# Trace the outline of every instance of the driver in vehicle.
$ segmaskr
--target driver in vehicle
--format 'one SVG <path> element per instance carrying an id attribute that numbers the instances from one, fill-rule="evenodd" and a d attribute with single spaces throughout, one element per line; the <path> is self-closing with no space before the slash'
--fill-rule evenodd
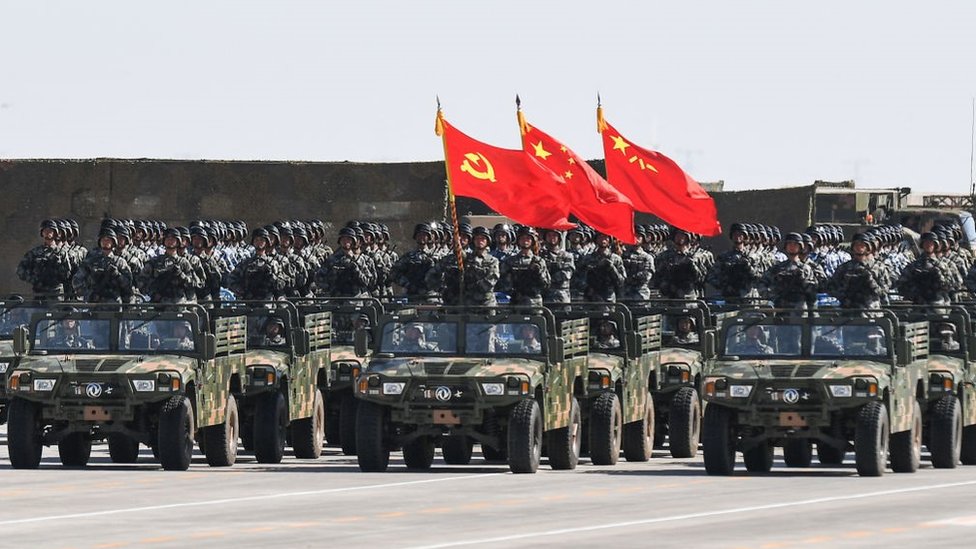
<path id="1" fill-rule="evenodd" d="M 184 322 L 178 322 L 173 324 L 171 337 L 163 339 L 160 343 L 159 349 L 164 350 L 194 350 L 194 345 L 188 324 Z"/>
<path id="2" fill-rule="evenodd" d="M 688 316 L 682 316 L 677 319 L 676 327 L 672 342 L 679 345 L 695 344 L 699 343 L 699 337 L 696 329 L 696 325 L 694 319 Z"/>
<path id="3" fill-rule="evenodd" d="M 599 349 L 614 349 L 619 348 L 620 344 L 617 334 L 617 326 L 614 321 L 606 320 L 602 320 L 598 326 L 598 331 L 596 340 L 594 344 L 594 348 Z"/>
<path id="4" fill-rule="evenodd" d="M 944 351 L 957 351 L 960 349 L 960 345 L 956 338 L 956 329 L 954 324 L 950 323 L 943 323 L 939 325 L 940 347 Z"/>
<path id="5" fill-rule="evenodd" d="M 264 345 L 271 346 L 282 346 L 286 344 L 286 340 L 284 334 L 284 322 L 279 318 L 273 317 L 268 319 L 268 321 L 265 327 L 265 336 Z"/>
<path id="6" fill-rule="evenodd" d="M 93 349 L 94 345 L 91 339 L 83 337 L 80 332 L 80 326 L 78 320 L 73 318 L 67 318 L 60 321 L 57 326 L 55 338 L 52 341 L 52 346 L 60 348 Z"/>
<path id="7" fill-rule="evenodd" d="M 530 353 L 537 353 L 541 352 L 541 343 L 538 338 L 538 331 L 535 325 L 525 324 L 519 328 L 519 338 L 521 341 L 519 349 L 517 352 Z"/>
<path id="8" fill-rule="evenodd" d="M 762 326 L 757 325 L 753 325 L 748 327 L 745 334 L 745 338 L 737 340 L 734 344 L 730 346 L 729 353 L 732 354 L 753 355 L 774 354 L 773 348 L 765 343 L 766 335 Z"/>
<path id="9" fill-rule="evenodd" d="M 425 339 L 424 326 L 417 323 L 413 323 L 407 325 L 404 329 L 403 337 L 398 346 L 398 350 L 402 352 L 413 352 L 436 351 L 437 347 L 436 343 L 428 343 Z"/>

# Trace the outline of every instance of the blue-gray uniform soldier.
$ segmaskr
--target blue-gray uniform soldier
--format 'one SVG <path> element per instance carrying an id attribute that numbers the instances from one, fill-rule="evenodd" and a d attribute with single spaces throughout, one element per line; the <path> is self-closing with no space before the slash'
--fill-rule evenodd
<path id="1" fill-rule="evenodd" d="M 581 260 L 579 268 L 586 279 L 585 300 L 595 302 L 615 302 L 618 295 L 622 293 L 627 274 L 621 257 L 613 247 L 615 243 L 612 237 L 603 233 L 597 233 L 594 238 L 596 248 Z"/>
<path id="2" fill-rule="evenodd" d="M 549 272 L 551 283 L 544 295 L 544 303 L 570 304 L 571 298 L 571 292 L 570 285 L 576 269 L 575 257 L 563 248 L 562 235 L 558 230 L 545 228 L 542 232 L 543 242 L 543 248 L 540 255 L 546 263 Z"/>
<path id="3" fill-rule="evenodd" d="M 788 234 L 784 240 L 784 249 L 787 259 L 776 264 L 766 271 L 760 283 L 760 287 L 764 294 L 777 308 L 791 308 L 804 309 L 815 304 L 818 284 L 816 276 L 811 265 L 803 260 L 804 243 L 802 235 L 794 232 Z"/>
<path id="4" fill-rule="evenodd" d="M 551 281 L 548 268 L 544 260 L 538 255 L 539 245 L 537 232 L 532 227 L 524 227 L 519 230 L 516 242 L 519 253 L 505 258 L 500 264 L 500 284 L 510 289 L 510 303 L 517 305 L 543 306 L 543 293 L 549 288 Z"/>
<path id="5" fill-rule="evenodd" d="M 134 294 L 133 277 L 128 264 L 114 253 L 117 243 L 117 238 L 113 229 L 104 229 L 99 233 L 98 248 L 90 252 L 78 268 L 72 281 L 76 294 L 88 302 L 96 303 L 119 302 L 131 302 Z"/>
<path id="6" fill-rule="evenodd" d="M 375 282 L 366 257 L 358 252 L 359 242 L 355 229 L 351 227 L 345 227 L 339 230 L 338 244 L 339 248 L 331 257 L 329 257 L 316 274 L 315 281 L 321 294 L 330 297 L 369 297 L 369 289 Z"/>
<path id="7" fill-rule="evenodd" d="M 20 279 L 30 284 L 36 298 L 43 299 L 62 299 L 65 284 L 69 279 L 74 265 L 71 257 L 61 244 L 59 236 L 59 228 L 53 220 L 47 219 L 40 224 L 40 234 L 44 243 L 33 248 L 26 253 L 17 268 L 17 274 Z"/>
<path id="8" fill-rule="evenodd" d="M 887 271 L 880 262 L 875 261 L 873 255 L 874 240 L 866 233 L 857 233 L 852 238 L 852 259 L 840 265 L 829 279 L 827 286 L 829 293 L 838 299 L 842 307 L 857 309 L 879 309 L 882 302 L 886 299 L 890 281 Z"/>

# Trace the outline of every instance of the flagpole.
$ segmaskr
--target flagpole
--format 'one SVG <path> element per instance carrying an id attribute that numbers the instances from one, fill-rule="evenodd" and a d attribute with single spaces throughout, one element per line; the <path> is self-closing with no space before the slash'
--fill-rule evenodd
<path id="1" fill-rule="evenodd" d="M 448 192 L 448 197 L 453 226 L 453 244 L 458 268 L 461 275 L 459 278 L 459 302 L 464 305 L 465 295 L 464 268 L 463 259 L 463 251 L 461 247 L 459 225 L 455 196 L 451 182 L 450 174 L 447 142 L 445 133 L 443 127 L 443 116 L 438 96 L 437 101 L 437 119 L 435 125 L 435 133 L 441 137 L 444 150 L 446 176 Z"/>

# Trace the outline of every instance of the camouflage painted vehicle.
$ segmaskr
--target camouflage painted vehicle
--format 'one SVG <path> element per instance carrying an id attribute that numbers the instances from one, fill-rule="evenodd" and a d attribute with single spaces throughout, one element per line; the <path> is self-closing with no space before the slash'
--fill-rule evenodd
<path id="1" fill-rule="evenodd" d="M 772 467 L 774 446 L 783 446 L 786 463 L 790 466 L 807 466 L 812 458 L 812 442 L 816 442 L 821 464 L 841 464 L 848 449 L 853 448 L 858 473 L 863 476 L 883 475 L 890 453 L 891 467 L 897 472 L 913 472 L 918 468 L 921 453 L 923 416 L 918 398 L 928 394 L 928 325 L 924 322 L 901 322 L 891 311 L 823 310 L 811 312 L 768 310 L 742 310 L 722 323 L 718 339 L 718 354 L 707 366 L 704 394 L 707 403 L 702 434 L 705 467 L 709 474 L 732 474 L 736 449 L 742 452 L 748 471 L 767 471 Z"/>
<path id="2" fill-rule="evenodd" d="M 11 464 L 16 468 L 37 468 L 44 445 L 57 444 L 62 463 L 67 466 L 85 466 L 89 460 L 92 441 L 107 439 L 111 458 L 116 463 L 136 462 L 140 443 L 151 447 L 165 469 L 186 470 L 190 463 L 194 439 L 200 441 L 210 465 L 232 465 L 237 455 L 237 405 L 231 390 L 243 375 L 246 325 L 246 317 L 211 318 L 203 307 L 190 304 L 173 305 L 63 304 L 32 316 L 29 326 L 15 329 L 13 342 L 18 361 L 7 382 L 10 399 L 8 441 Z"/>
<path id="3" fill-rule="evenodd" d="M 8 399 L 7 394 L 7 382 L 8 374 L 13 371 L 14 363 L 17 358 L 14 353 L 12 341 L 14 328 L 27 325 L 32 315 L 47 309 L 42 302 L 26 301 L 22 299 L 11 299 L 0 301 L 0 378 L 2 378 L 2 386 L 0 386 L 0 424 L 6 423 Z"/>
<path id="4" fill-rule="evenodd" d="M 652 385 L 658 377 L 661 345 L 661 315 L 633 315 L 626 305 L 614 303 L 573 304 L 569 310 L 556 313 L 556 320 L 587 318 L 590 326 L 589 349 L 585 391 L 578 388 L 575 392 L 580 402 L 583 421 L 584 451 L 595 465 L 613 465 L 617 463 L 622 448 L 627 461 L 647 461 L 652 454 L 655 428 L 655 407 L 651 393 Z"/>
<path id="5" fill-rule="evenodd" d="M 537 307 L 488 307 L 473 309 L 422 306 L 384 314 L 375 330 L 379 336 L 368 346 L 366 330 L 356 332 L 356 352 L 362 357 L 370 346 L 373 354 L 357 383 L 356 397 L 361 399 L 357 416 L 357 460 L 363 471 L 384 471 L 387 467 L 391 450 L 402 447 L 405 462 L 409 468 L 430 468 L 438 442 L 447 463 L 469 464 L 474 442 L 480 443 L 487 461 L 506 459 L 513 473 L 535 473 L 545 446 L 552 469 L 574 469 L 578 461 L 581 441 L 581 410 L 574 390 L 585 390 L 588 329 L 587 318 L 557 321 L 548 309 Z"/>
<path id="6" fill-rule="evenodd" d="M 325 392 L 326 418 L 326 439 L 330 445 L 339 445 L 345 455 L 356 455 L 355 435 L 356 415 L 359 400 L 354 395 L 355 381 L 362 368 L 363 359 L 355 355 L 354 342 L 354 333 L 357 328 L 373 328 L 384 311 L 382 303 L 374 298 L 329 298 L 325 299 L 310 299 L 297 301 L 301 310 L 306 307 L 311 307 L 331 311 L 333 326 L 330 377 L 330 383 Z"/>
<path id="7" fill-rule="evenodd" d="M 289 301 L 235 301 L 223 303 L 214 313 L 218 318 L 240 316 L 247 317 L 247 350 L 245 356 L 246 373 L 239 388 L 234 387 L 242 429 L 241 436 L 246 450 L 253 450 L 259 463 L 279 463 L 283 457 L 286 444 L 289 440 L 296 458 L 316 459 L 321 455 L 325 426 L 325 407 L 322 391 L 328 387 L 331 339 L 331 313 L 312 307 L 300 310 Z"/>
<path id="8" fill-rule="evenodd" d="M 932 463 L 935 468 L 954 468 L 960 462 L 976 466 L 976 378 L 976 346 L 971 315 L 964 306 L 936 307 L 913 305 L 889 307 L 903 320 L 927 322 L 929 326 L 929 355 L 927 363 L 928 381 L 928 391 L 923 395 L 918 395 L 924 416 L 923 439 L 930 453 Z"/>

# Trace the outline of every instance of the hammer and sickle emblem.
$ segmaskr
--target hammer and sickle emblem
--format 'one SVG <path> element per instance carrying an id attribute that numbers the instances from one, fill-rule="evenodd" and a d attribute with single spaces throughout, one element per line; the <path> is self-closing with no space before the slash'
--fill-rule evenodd
<path id="1" fill-rule="evenodd" d="M 466 153 L 464 162 L 460 165 L 460 171 L 468 173 L 474 177 L 481 180 L 488 180 L 491 182 L 496 182 L 493 166 L 481 153 Z M 484 164 L 484 170 L 479 172 L 481 162 Z"/>

